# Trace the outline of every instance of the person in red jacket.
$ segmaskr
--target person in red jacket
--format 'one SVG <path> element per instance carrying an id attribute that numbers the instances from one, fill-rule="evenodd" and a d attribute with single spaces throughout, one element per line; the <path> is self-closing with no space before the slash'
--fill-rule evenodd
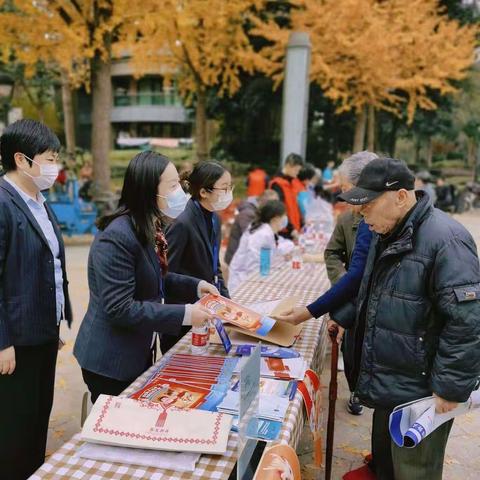
<path id="1" fill-rule="evenodd" d="M 299 231 L 301 227 L 301 216 L 297 200 L 298 190 L 295 180 L 304 164 L 302 157 L 294 153 L 290 153 L 287 157 L 283 166 L 282 171 L 277 174 L 270 182 L 270 188 L 274 190 L 278 193 L 280 199 L 285 205 L 289 222 L 285 232 L 280 233 L 289 238 L 296 235 Z"/>
<path id="2" fill-rule="evenodd" d="M 268 185 L 268 176 L 264 169 L 257 167 L 252 167 L 249 171 L 247 179 L 247 195 L 249 199 L 258 197 L 262 195 L 266 189 Z"/>

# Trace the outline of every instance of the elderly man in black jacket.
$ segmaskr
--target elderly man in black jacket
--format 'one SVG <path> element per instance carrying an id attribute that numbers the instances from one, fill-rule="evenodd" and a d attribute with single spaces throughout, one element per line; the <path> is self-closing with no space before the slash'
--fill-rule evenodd
<path id="1" fill-rule="evenodd" d="M 371 162 L 363 169 L 357 187 L 339 196 L 352 205 L 362 205 L 361 212 L 370 228 L 377 234 L 372 242 L 354 316 L 348 306 L 331 315 L 340 327 L 353 329 L 356 341 L 356 393 L 364 405 L 374 408 L 372 435 L 372 445 L 375 473 L 379 480 L 441 479 L 445 448 L 453 420 L 444 424 L 413 449 L 399 448 L 390 440 L 388 425 L 390 412 L 397 405 L 431 395 L 436 398 L 436 409 L 439 413 L 451 411 L 459 402 L 465 402 L 478 384 L 480 372 L 480 269 L 475 243 L 466 229 L 448 215 L 432 206 L 427 193 L 414 190 L 414 177 L 403 161 L 381 158 Z"/>

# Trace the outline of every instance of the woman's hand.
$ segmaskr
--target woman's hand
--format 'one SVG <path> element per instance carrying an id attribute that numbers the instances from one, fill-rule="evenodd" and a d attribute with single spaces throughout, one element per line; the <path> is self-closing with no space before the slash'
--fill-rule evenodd
<path id="1" fill-rule="evenodd" d="M 219 296 L 220 294 L 217 288 L 213 285 L 203 280 L 201 280 L 198 285 L 198 297 L 200 298 L 206 295 L 210 294 L 214 295 Z"/>
<path id="2" fill-rule="evenodd" d="M 296 307 L 286 311 L 274 316 L 275 319 L 294 325 L 297 325 L 313 317 L 312 316 L 306 307 Z"/>
<path id="3" fill-rule="evenodd" d="M 204 307 L 200 305 L 194 304 L 191 310 L 191 323 L 193 327 L 202 327 L 209 323 L 210 321 L 214 319 L 214 315 L 208 310 Z"/>
<path id="4" fill-rule="evenodd" d="M 0 351 L 0 375 L 4 375 L 6 374 L 11 375 L 14 371 L 16 366 L 15 355 L 15 350 L 13 346 L 12 346 Z"/>

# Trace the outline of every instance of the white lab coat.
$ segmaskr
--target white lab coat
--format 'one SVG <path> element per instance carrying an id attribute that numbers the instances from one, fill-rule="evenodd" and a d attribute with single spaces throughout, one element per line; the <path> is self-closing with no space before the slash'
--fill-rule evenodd
<path id="1" fill-rule="evenodd" d="M 252 233 L 250 233 L 250 225 L 244 232 L 240 240 L 239 246 L 232 259 L 229 268 L 228 290 L 232 294 L 251 274 L 260 270 L 260 250 L 265 247 L 271 249 L 271 261 L 277 255 L 282 255 L 287 253 L 293 249 L 293 244 L 290 240 L 279 239 L 279 246 L 276 245 L 274 232 L 269 224 L 265 223 L 260 226 Z"/>

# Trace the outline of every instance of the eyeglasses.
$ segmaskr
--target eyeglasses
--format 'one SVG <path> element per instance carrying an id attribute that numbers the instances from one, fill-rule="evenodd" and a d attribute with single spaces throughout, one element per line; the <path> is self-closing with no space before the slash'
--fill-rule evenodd
<path id="1" fill-rule="evenodd" d="M 229 192 L 233 192 L 235 187 L 234 185 L 230 185 L 226 187 L 211 187 L 210 190 L 218 190 L 222 191 L 226 194 Z"/>

